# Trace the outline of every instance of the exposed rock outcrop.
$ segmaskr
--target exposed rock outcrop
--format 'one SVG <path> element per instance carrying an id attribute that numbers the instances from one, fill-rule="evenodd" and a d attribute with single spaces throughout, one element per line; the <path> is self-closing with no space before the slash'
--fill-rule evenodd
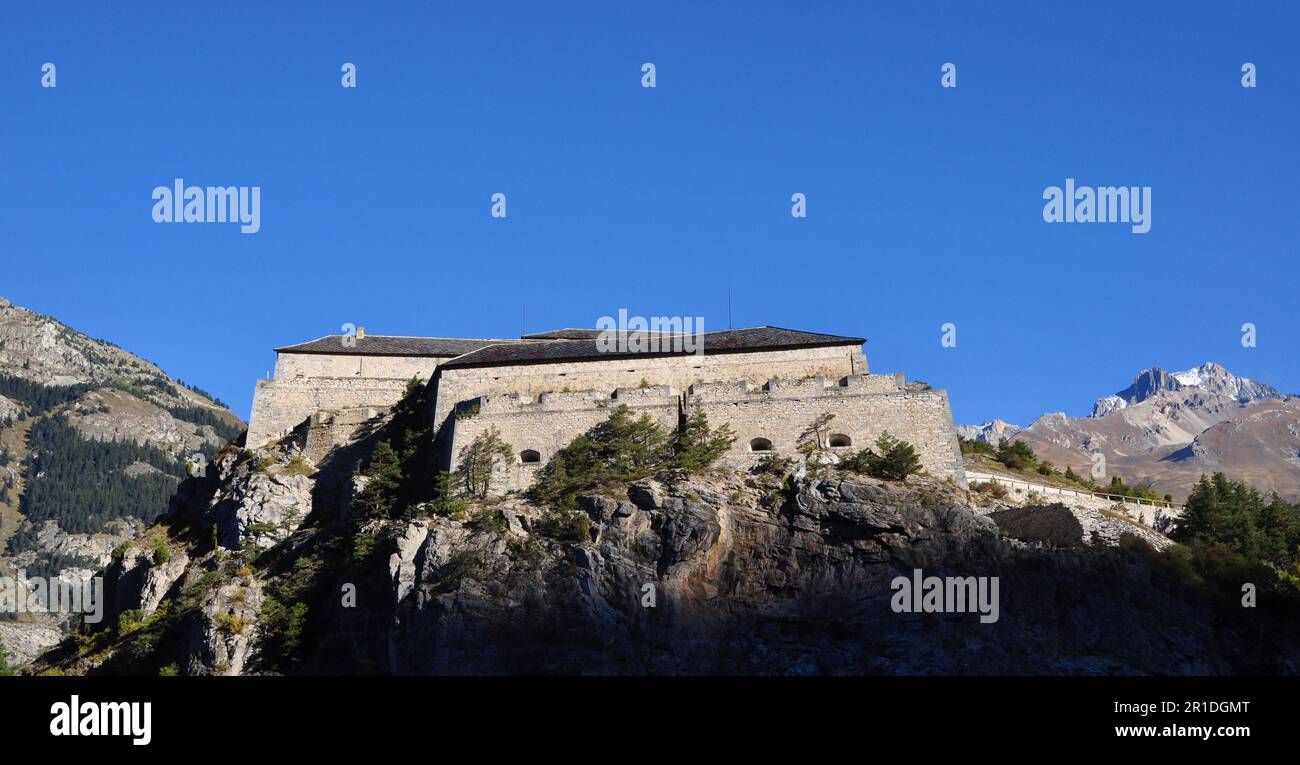
<path id="1" fill-rule="evenodd" d="M 333 511 L 270 537 L 261 528 L 313 493 L 313 480 L 229 453 L 206 480 L 185 482 L 169 522 L 171 541 L 192 540 L 164 562 L 131 550 L 109 568 L 115 613 L 134 608 L 173 620 L 152 655 L 128 640 L 97 656 L 49 654 L 35 665 L 145 673 L 173 663 L 189 674 L 234 674 L 278 671 L 467 674 L 895 673 L 920 674 L 1296 672 L 1300 651 L 1271 614 L 1249 626 L 1225 620 L 1196 591 L 1150 567 L 1164 538 L 1117 518 L 1061 506 L 988 513 L 956 484 L 923 477 L 893 484 L 829 471 L 805 478 L 721 471 L 705 477 L 667 476 L 635 482 L 622 491 L 582 495 L 567 522 L 516 497 L 452 518 L 436 516 L 364 523 L 348 538 Z M 891 608 L 895 579 L 915 575 L 998 578 L 998 620 L 984 624 L 976 612 L 900 613 Z M 285 663 L 284 613 L 266 610 L 274 591 L 282 603 L 290 583 L 296 596 L 292 662 Z M 318 507 L 337 508 L 338 497 L 317 497 Z M 1034 523 L 1045 523 L 1065 535 L 1049 538 Z M 212 522 L 221 545 L 205 543 Z M 1238 642 L 1241 629 L 1257 630 L 1251 641 Z"/>

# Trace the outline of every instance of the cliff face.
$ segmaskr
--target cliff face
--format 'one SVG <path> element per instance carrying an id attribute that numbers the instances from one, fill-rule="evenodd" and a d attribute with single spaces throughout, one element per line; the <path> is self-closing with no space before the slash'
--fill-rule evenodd
<path id="1" fill-rule="evenodd" d="M 107 574 L 114 630 L 66 644 L 39 660 L 33 670 L 211 674 L 278 672 L 436 674 L 907 673 L 924 674 L 1296 672 L 1296 624 L 1266 609 L 1230 611 L 1163 570 L 1160 555 L 1122 532 L 1085 534 L 1075 512 L 1065 508 L 990 514 L 955 484 L 924 477 L 892 484 L 829 472 L 820 477 L 718 472 L 692 477 L 670 475 L 579 498 L 580 514 L 567 524 L 517 498 L 472 508 L 465 519 L 424 514 L 409 521 L 358 522 L 344 517 L 347 496 L 363 482 L 343 469 L 299 477 L 292 461 L 230 451 L 217 460 L 208 478 L 184 482 L 171 516 L 114 561 Z M 892 580 L 921 576 L 998 577 L 997 621 L 984 624 L 977 613 L 895 613 Z"/>
<path id="2" fill-rule="evenodd" d="M 50 317 L 16 306 L 0 297 L 0 575 L 78 579 L 109 564 L 112 549 L 135 536 L 166 509 L 168 499 L 186 472 L 185 462 L 196 453 L 212 454 L 242 430 L 242 423 L 218 401 L 169 377 L 162 369 L 112 344 L 91 338 Z M 25 659 L 56 641 L 68 619 L 55 613 L 0 614 L 0 640 L 16 658 Z"/>

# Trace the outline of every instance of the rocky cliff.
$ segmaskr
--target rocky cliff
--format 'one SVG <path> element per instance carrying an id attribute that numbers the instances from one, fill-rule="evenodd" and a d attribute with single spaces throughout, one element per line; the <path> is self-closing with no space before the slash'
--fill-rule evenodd
<path id="1" fill-rule="evenodd" d="M 1300 667 L 1296 619 L 1275 607 L 1245 611 L 1186 580 L 1154 531 L 1144 543 L 1120 521 L 1081 516 L 1068 507 L 1011 509 L 952 484 L 925 477 L 890 483 L 836 472 L 714 470 L 698 476 L 670 474 L 580 496 L 576 513 L 563 519 L 516 496 L 450 512 L 421 504 L 408 520 L 361 521 L 347 513 L 348 497 L 365 482 L 351 473 L 368 444 L 361 443 L 312 470 L 285 448 L 221 454 L 206 478 L 185 481 L 167 518 L 118 555 L 107 570 L 111 627 L 70 640 L 37 661 L 28 671 L 218 674 L 282 673 L 509 674 L 1132 673 L 1293 673 Z M 898 613 L 891 582 L 919 571 L 930 577 L 998 577 L 998 619 L 985 624 L 976 613 Z"/>
<path id="2" fill-rule="evenodd" d="M 29 577 L 84 576 L 109 564 L 113 548 L 136 536 L 167 508 L 167 501 L 186 472 L 186 463 L 195 453 L 211 455 L 242 431 L 242 422 L 211 396 L 171 378 L 158 367 L 106 341 L 94 340 L 54 319 L 17 306 L 0 297 L 0 575 L 12 576 L 20 572 Z M 29 658 L 37 647 L 49 646 L 68 619 L 54 614 L 0 614 L 0 639 L 14 656 Z"/>

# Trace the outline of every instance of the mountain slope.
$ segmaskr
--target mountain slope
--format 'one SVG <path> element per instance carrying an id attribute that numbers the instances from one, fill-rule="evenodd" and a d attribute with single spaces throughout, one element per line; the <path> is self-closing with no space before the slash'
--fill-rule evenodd
<path id="1" fill-rule="evenodd" d="M 29 577 L 99 568 L 107 564 L 112 548 L 159 517 L 186 472 L 186 461 L 197 453 L 212 458 L 221 446 L 240 435 L 244 424 L 219 401 L 168 376 L 162 369 L 110 343 L 90 338 L 54 319 L 16 306 L 0 297 L 0 572 L 23 571 Z"/>
<path id="2" fill-rule="evenodd" d="M 1127 481 L 1150 484 L 1159 494 L 1169 493 L 1181 500 L 1201 474 L 1220 470 L 1267 491 L 1277 491 L 1288 498 L 1300 497 L 1300 400 L 1269 386 L 1231 373 L 1220 365 L 1210 362 L 1199 367 L 1171 374 L 1157 367 L 1141 371 L 1129 387 L 1097 401 L 1090 416 L 1076 419 L 1059 412 L 1044 414 L 1014 436 L 1030 445 L 1039 457 L 1088 475 L 1097 454 L 1104 456 L 1107 476 L 1120 475 Z"/>

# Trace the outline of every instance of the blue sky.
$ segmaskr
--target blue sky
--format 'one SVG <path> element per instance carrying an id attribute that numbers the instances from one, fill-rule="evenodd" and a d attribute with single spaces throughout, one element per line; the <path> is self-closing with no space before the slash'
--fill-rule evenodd
<path id="1" fill-rule="evenodd" d="M 808 2 L 381 3 L 382 12 L 361 3 L 9 4 L 0 15 L 0 295 L 126 348 L 217 394 L 246 418 L 254 381 L 273 365 L 272 347 L 335 332 L 347 321 L 384 335 L 513 336 L 546 328 L 587 325 L 614 313 L 704 316 L 706 329 L 725 328 L 730 288 L 735 326 L 767 324 L 863 336 L 873 371 L 900 371 L 948 390 L 959 423 L 998 417 L 1024 423 L 1048 409 L 1086 415 L 1094 398 L 1124 387 L 1141 367 L 1185 368 L 1209 360 L 1290 391 L 1300 390 L 1296 166 L 1300 165 L 1300 14 L 1291 3 L 878 3 Z M 1043 189 L 1070 176 L 1080 184 L 1152 186 L 1152 231 L 1134 236 L 1125 225 L 1043 223 Z M 261 186 L 261 232 L 245 236 L 236 225 L 153 223 L 151 190 L 178 177 L 197 185 Z M 958 65 L 958 88 L 940 88 L 942 63 Z M 339 86 L 343 62 L 358 66 L 358 89 Z M 808 218 L 790 217 L 792 193 L 807 194 Z M 490 217 L 490 196 L 507 194 L 508 218 Z M 40 88 L 42 63 L 57 64 L 57 88 Z M 1242 63 L 1257 64 L 1258 88 L 1241 88 Z M 656 64 L 657 88 L 640 87 L 642 62 Z M 1241 347 L 1242 322 L 1258 326 L 1258 347 Z M 940 346 L 943 323 L 957 325 L 957 348 Z"/>

